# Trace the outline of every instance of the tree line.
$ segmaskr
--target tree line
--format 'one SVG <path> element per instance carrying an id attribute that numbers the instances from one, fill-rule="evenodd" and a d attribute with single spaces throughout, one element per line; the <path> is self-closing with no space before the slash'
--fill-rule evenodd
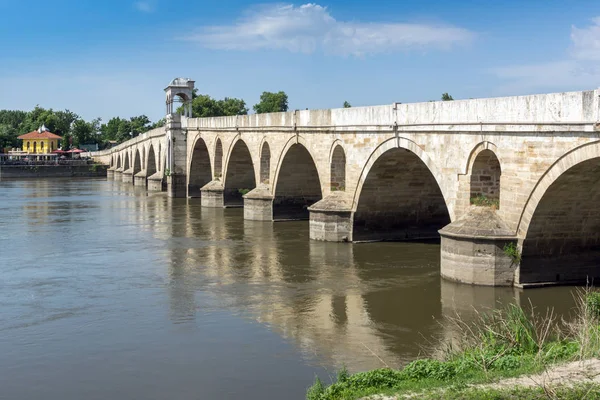
<path id="1" fill-rule="evenodd" d="M 98 144 L 101 149 L 107 147 L 111 141 L 121 142 L 127 140 L 151 129 L 164 125 L 164 119 L 153 124 L 148 117 L 144 115 L 132 117 L 128 119 L 117 117 L 111 118 L 107 123 L 103 123 L 99 117 L 87 122 L 77 114 L 69 110 L 57 111 L 36 106 L 32 111 L 9 110 L 0 110 L 0 148 L 19 148 L 21 144 L 17 137 L 23 134 L 36 130 L 43 125 L 51 132 L 63 137 L 61 147 L 66 150 L 72 147 L 78 147 L 84 144 Z"/>
<path id="2" fill-rule="evenodd" d="M 84 144 L 98 144 L 101 149 L 109 146 L 111 142 L 121 143 L 149 130 L 165 125 L 165 119 L 153 122 L 145 115 L 136 116 L 128 119 L 117 117 L 112 118 L 105 123 L 99 117 L 87 122 L 77 114 L 69 110 L 57 111 L 36 106 L 32 111 L 7 110 L 0 110 L 0 149 L 20 146 L 17 136 L 36 130 L 44 124 L 49 131 L 63 137 L 61 146 L 64 150 Z M 192 100 L 192 117 L 205 117 L 247 115 L 249 110 L 244 100 L 230 97 L 222 99 L 215 99 L 205 94 L 200 94 L 194 88 Z M 288 111 L 288 96 L 284 91 L 270 92 L 265 91 L 261 95 L 258 103 L 252 107 L 256 114 Z M 443 93 L 442 100 L 449 101 L 454 99 L 447 93 Z M 347 108 L 352 106 L 345 100 L 342 107 Z M 177 111 L 182 113 L 182 106 Z"/>

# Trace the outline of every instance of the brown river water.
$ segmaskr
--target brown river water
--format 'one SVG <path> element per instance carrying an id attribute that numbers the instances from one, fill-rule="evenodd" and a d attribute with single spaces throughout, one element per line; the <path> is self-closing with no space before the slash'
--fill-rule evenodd
<path id="1" fill-rule="evenodd" d="M 352 372 L 387 366 L 398 367 L 431 350 L 438 338 L 448 336 L 442 320 L 458 311 L 468 318 L 477 309 L 486 309 L 511 301 L 540 308 L 553 307 L 561 315 L 573 308 L 572 287 L 521 290 L 470 286 L 447 282 L 439 276 L 439 243 L 386 243 L 340 244 L 309 241 L 307 220 L 270 223 L 243 221 L 243 209 L 201 209 L 199 199 L 168 199 L 165 194 L 147 195 L 145 191 L 122 183 L 100 180 L 0 181 L 0 399 L 270 399 L 301 399 L 317 374 L 327 383 L 343 364 Z"/>

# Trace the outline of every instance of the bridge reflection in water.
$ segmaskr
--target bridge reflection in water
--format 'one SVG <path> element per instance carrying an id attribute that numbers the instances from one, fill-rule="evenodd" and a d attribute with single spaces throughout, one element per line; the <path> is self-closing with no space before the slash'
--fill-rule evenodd
<path id="1" fill-rule="evenodd" d="M 308 240 L 308 221 L 277 223 L 243 220 L 243 209 L 201 208 L 199 199 L 174 199 L 160 193 L 147 196 L 146 192 L 118 182 L 110 183 L 119 195 L 139 196 L 139 200 L 126 203 L 134 208 L 125 213 L 132 222 L 164 243 L 160 253 L 169 270 L 170 319 L 178 325 L 202 317 L 204 311 L 225 307 L 244 317 L 264 324 L 297 347 L 307 359 L 325 366 L 346 366 L 352 371 L 388 366 L 397 367 L 432 349 L 437 340 L 450 338 L 453 334 L 443 323 L 445 316 L 454 316 L 457 312 L 469 320 L 477 312 L 511 302 L 540 307 L 557 306 L 560 314 L 567 314 L 572 304 L 571 289 L 562 287 L 524 291 L 512 288 L 470 286 L 439 279 L 439 242 L 423 242 L 350 244 Z"/>

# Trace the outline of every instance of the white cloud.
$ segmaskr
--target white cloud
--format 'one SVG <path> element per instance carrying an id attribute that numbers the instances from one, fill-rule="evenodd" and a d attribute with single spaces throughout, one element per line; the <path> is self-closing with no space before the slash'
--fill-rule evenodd
<path id="1" fill-rule="evenodd" d="M 135 8 L 140 11 L 142 12 L 149 13 L 153 12 L 155 10 L 155 6 L 154 2 L 148 1 L 138 1 L 134 3 Z"/>
<path id="2" fill-rule="evenodd" d="M 326 8 L 319 5 L 310 3 L 299 6 L 278 4 L 262 6 L 248 13 L 245 17 L 230 25 L 210 26 L 184 39 L 197 42 L 206 47 L 216 49 L 253 51 L 263 49 L 278 49 L 309 54 L 319 50 L 327 53 L 357 56 L 414 49 L 434 48 L 447 49 L 456 44 L 468 42 L 474 38 L 474 33 L 460 27 L 409 23 L 364 23 L 339 21 L 332 17 Z"/>
<path id="3" fill-rule="evenodd" d="M 492 69 L 491 72 L 500 78 L 505 79 L 510 82 L 504 87 L 505 91 L 513 91 L 538 89 L 551 90 L 574 90 L 584 88 L 592 88 L 600 86 L 600 67 L 590 62 L 600 60 L 600 17 L 592 18 L 592 25 L 584 28 L 578 28 L 572 25 L 570 38 L 572 43 L 567 57 L 563 60 L 536 64 L 507 66 Z"/>
<path id="4" fill-rule="evenodd" d="M 574 26 L 572 27 L 571 38 L 573 44 L 572 55 L 576 58 L 582 60 L 600 60 L 600 17 L 592 18 L 593 25 L 586 28 L 580 29 Z"/>

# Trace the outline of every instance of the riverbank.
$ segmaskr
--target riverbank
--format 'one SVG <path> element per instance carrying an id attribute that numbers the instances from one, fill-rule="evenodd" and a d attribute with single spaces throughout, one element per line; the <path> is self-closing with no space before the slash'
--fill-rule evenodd
<path id="1" fill-rule="evenodd" d="M 581 398 L 582 392 L 600 394 L 600 383 L 596 380 L 583 379 L 586 375 L 582 373 L 572 375 L 572 381 L 565 385 L 566 376 L 559 376 L 566 371 L 561 364 L 595 359 L 600 356 L 600 292 L 588 290 L 577 295 L 577 303 L 572 320 L 558 320 L 550 309 L 541 315 L 534 309 L 527 311 L 516 304 L 481 315 L 473 322 L 465 322 L 458 316 L 447 319 L 446 323 L 454 334 L 452 338 L 444 341 L 436 350 L 437 357 L 416 360 L 399 370 L 387 368 L 349 375 L 346 370 L 339 371 L 336 382 L 326 388 L 318 378 L 307 393 L 307 400 L 423 398 L 473 399 L 486 398 L 535 398 L 540 393 L 551 399 L 548 394 L 561 392 L 560 398 Z M 545 383 L 538 377 L 558 374 L 560 382 L 552 381 Z M 537 385 L 519 385 L 528 380 L 537 380 Z M 518 381 L 508 381 L 504 379 L 530 375 Z M 584 361 L 589 364 L 596 361 Z"/>
<path id="2" fill-rule="evenodd" d="M 0 165 L 0 180 L 13 179 L 48 178 L 81 177 L 106 177 L 108 166 L 100 164 L 86 164 L 82 165 Z"/>

